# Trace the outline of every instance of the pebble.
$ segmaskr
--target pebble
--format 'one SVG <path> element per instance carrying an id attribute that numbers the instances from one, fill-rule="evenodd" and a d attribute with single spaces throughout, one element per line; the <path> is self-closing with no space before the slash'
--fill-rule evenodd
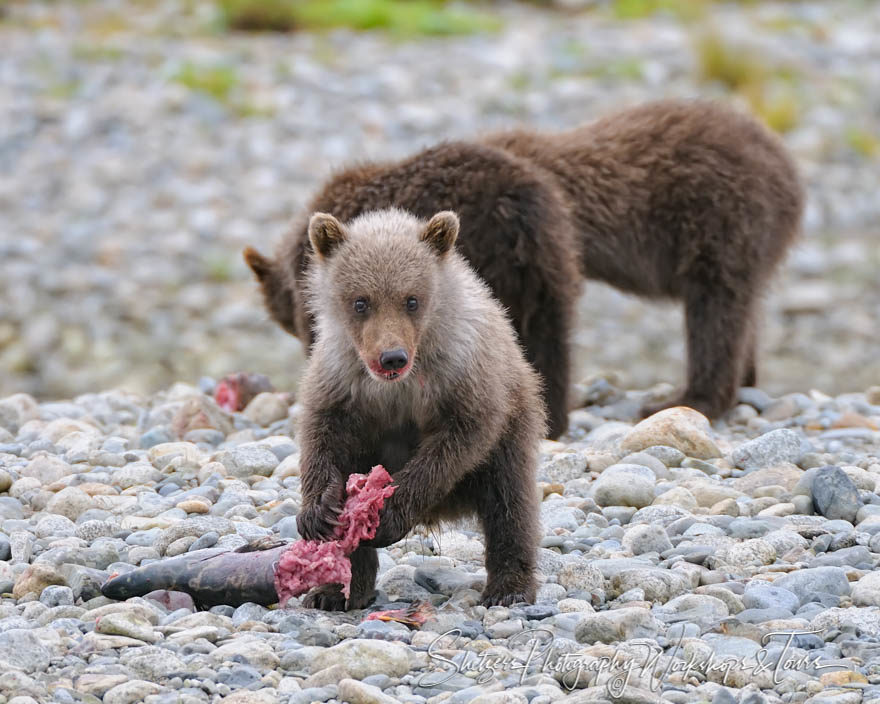
<path id="1" fill-rule="evenodd" d="M 661 629 L 661 625 L 651 614 L 649 610 L 638 607 L 627 607 L 603 612 L 583 615 L 575 626 L 575 637 L 578 642 L 591 644 L 596 643 L 611 643 L 628 640 L 635 638 L 654 638 Z"/>
<path id="2" fill-rule="evenodd" d="M 84 512 L 93 507 L 93 501 L 91 497 L 80 489 L 76 487 L 66 487 L 53 496 L 49 501 L 46 507 L 47 511 L 64 516 L 73 521 L 74 521 Z"/>
<path id="3" fill-rule="evenodd" d="M 652 552 L 661 553 L 673 547 L 666 532 L 662 526 L 641 524 L 634 526 L 625 533 L 621 545 L 635 555 Z"/>
<path id="4" fill-rule="evenodd" d="M 801 604 L 807 603 L 816 594 L 830 594 L 838 596 L 845 596 L 850 594 L 851 588 L 845 572 L 842 568 L 834 566 L 826 566 L 800 570 L 784 575 L 773 581 L 774 585 L 792 592 L 799 598 Z"/>
<path id="5" fill-rule="evenodd" d="M 481 590 L 485 584 L 485 578 L 440 565 L 429 565 L 416 568 L 411 576 L 416 584 L 433 593 L 445 594 L 451 596 L 461 589 L 474 589 Z"/>
<path id="6" fill-rule="evenodd" d="M 852 523 L 856 523 L 856 516 L 862 504 L 858 489 L 846 473 L 838 467 L 828 466 L 819 468 L 815 472 L 812 483 L 812 495 L 815 508 L 817 512 L 829 519 L 841 519 Z"/>
<path id="7" fill-rule="evenodd" d="M 238 446 L 230 450 L 221 451 L 215 458 L 220 463 L 231 477 L 246 478 L 253 475 L 269 476 L 279 463 L 278 457 L 267 448 L 257 445 L 246 444 Z"/>
<path id="8" fill-rule="evenodd" d="M 115 686 L 105 693 L 101 701 L 105 704 L 132 704 L 139 701 L 144 701 L 148 696 L 157 694 L 163 689 L 159 684 L 152 682 L 141 680 L 133 680 Z"/>
<path id="9" fill-rule="evenodd" d="M 650 469 L 636 465 L 614 465 L 605 469 L 593 486 L 593 498 L 599 506 L 631 506 L 637 508 L 642 508 L 651 504 L 655 498 L 654 475 Z"/>
<path id="10" fill-rule="evenodd" d="M 707 419 L 698 412 L 685 406 L 663 410 L 640 422 L 622 439 L 620 446 L 623 452 L 637 452 L 655 446 L 668 446 L 676 449 L 687 456 L 706 459 L 720 456 L 720 452 L 710 434 L 711 428 Z"/>
<path id="11" fill-rule="evenodd" d="M 288 413 L 288 406 L 281 398 L 278 394 L 271 392 L 263 392 L 254 397 L 243 411 L 242 415 L 258 425 L 263 426 L 270 426 L 273 422 L 287 418 Z"/>
<path id="12" fill-rule="evenodd" d="M 557 577 L 559 584 L 570 591 L 577 589 L 578 590 L 596 591 L 604 588 L 605 583 L 601 571 L 587 560 L 582 558 L 573 558 L 566 561 L 558 572 Z"/>
<path id="13" fill-rule="evenodd" d="M 334 665 L 342 665 L 352 677 L 359 680 L 372 675 L 383 674 L 392 677 L 401 677 L 410 671 L 410 657 L 408 649 L 399 643 L 368 639 L 350 639 L 328 648 L 316 655 L 310 664 L 310 669 L 313 673 Z"/>
<path id="14" fill-rule="evenodd" d="M 337 695 L 340 700 L 354 704 L 394 704 L 397 700 L 395 698 L 385 694 L 379 687 L 352 679 L 348 678 L 338 680 L 337 691 Z"/>
<path id="15" fill-rule="evenodd" d="M 744 443 L 735 449 L 731 455 L 731 462 L 736 466 L 748 471 L 752 471 L 766 468 L 783 463 L 791 463 L 796 464 L 804 453 L 803 436 L 798 432 L 785 428 L 780 428 L 766 433 Z"/>
<path id="16" fill-rule="evenodd" d="M 111 613 L 104 616 L 96 623 L 95 632 L 110 635 L 119 635 L 150 643 L 156 642 L 158 638 L 149 620 L 133 612 Z"/>

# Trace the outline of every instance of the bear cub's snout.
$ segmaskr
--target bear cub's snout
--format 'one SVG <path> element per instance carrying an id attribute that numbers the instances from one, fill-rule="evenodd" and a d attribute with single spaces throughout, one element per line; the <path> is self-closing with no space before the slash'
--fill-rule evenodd
<path id="1" fill-rule="evenodd" d="M 407 365 L 408 361 L 408 356 L 406 351 L 400 347 L 384 351 L 380 355 L 379 360 L 381 368 L 386 371 L 399 371 Z"/>

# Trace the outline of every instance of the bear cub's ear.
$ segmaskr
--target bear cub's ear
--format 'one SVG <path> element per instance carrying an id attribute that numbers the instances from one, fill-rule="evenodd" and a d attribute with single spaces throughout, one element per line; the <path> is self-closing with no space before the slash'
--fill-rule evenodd
<path id="1" fill-rule="evenodd" d="M 453 248 L 459 231 L 459 218 L 453 211 L 443 211 L 434 215 L 428 223 L 421 235 L 420 240 L 432 246 L 441 257 Z"/>
<path id="2" fill-rule="evenodd" d="M 347 239 L 347 233 L 344 227 L 336 218 L 329 214 L 317 212 L 311 216 L 308 228 L 309 239 L 314 250 L 321 258 L 328 258 L 335 248 Z"/>
<path id="3" fill-rule="evenodd" d="M 243 258 L 254 273 L 260 282 L 265 281 L 273 272 L 272 261 L 252 247 L 248 246 L 243 251 Z"/>

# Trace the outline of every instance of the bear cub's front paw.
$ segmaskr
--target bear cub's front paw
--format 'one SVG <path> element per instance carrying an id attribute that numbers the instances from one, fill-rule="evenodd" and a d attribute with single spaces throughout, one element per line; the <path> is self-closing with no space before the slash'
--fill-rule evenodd
<path id="1" fill-rule="evenodd" d="M 306 507 L 297 515 L 297 526 L 300 536 L 307 540 L 323 541 L 333 539 L 335 530 L 339 524 L 338 517 L 343 505 L 323 500 L 315 505 Z"/>

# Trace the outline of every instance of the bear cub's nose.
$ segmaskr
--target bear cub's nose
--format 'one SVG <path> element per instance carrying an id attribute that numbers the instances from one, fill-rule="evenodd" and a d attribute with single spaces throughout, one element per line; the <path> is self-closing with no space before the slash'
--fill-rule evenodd
<path id="1" fill-rule="evenodd" d="M 395 349 L 387 350 L 381 353 L 379 360 L 382 369 L 388 371 L 397 371 L 406 366 L 408 359 L 406 351 L 400 347 Z"/>

